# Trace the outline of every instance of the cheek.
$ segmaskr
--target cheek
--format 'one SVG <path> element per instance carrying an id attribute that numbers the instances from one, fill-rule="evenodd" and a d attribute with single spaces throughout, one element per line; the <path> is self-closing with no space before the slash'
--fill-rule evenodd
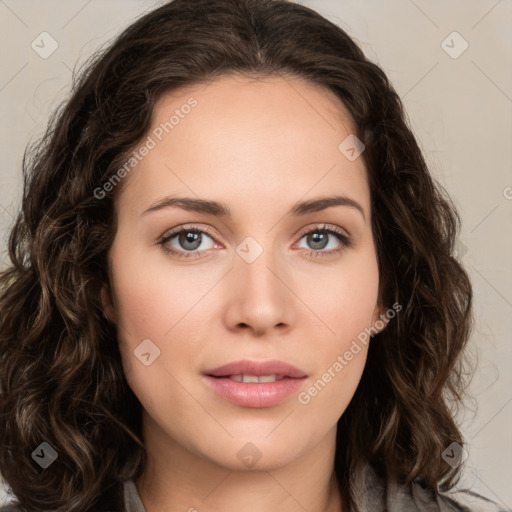
<path id="1" fill-rule="evenodd" d="M 157 408 L 158 397 L 172 397 L 174 388 L 179 389 L 172 377 L 175 376 L 179 382 L 183 382 L 185 373 L 193 368 L 200 348 L 198 344 L 200 340 L 199 332 L 202 325 L 197 316 L 201 310 L 200 300 L 213 285 L 193 269 L 175 268 L 165 263 L 165 254 L 153 254 L 151 261 L 146 252 L 135 249 L 129 252 L 120 245 L 112 247 L 112 259 L 115 263 L 112 274 L 112 283 L 115 290 L 117 335 L 124 371 L 130 386 L 148 411 Z M 148 357 L 141 357 L 146 353 L 150 353 Z"/>
<path id="2" fill-rule="evenodd" d="M 325 324 L 329 345 L 341 349 L 362 331 L 372 325 L 375 320 L 375 310 L 377 305 L 379 281 L 378 265 L 373 251 L 368 251 L 350 255 L 339 270 L 329 272 L 321 282 L 321 286 L 314 286 L 314 277 L 305 283 L 303 293 L 312 309 Z"/>
<path id="3" fill-rule="evenodd" d="M 332 425 L 339 420 L 355 393 L 365 366 L 367 351 L 367 347 L 361 344 L 355 351 L 349 350 L 334 354 L 306 388 L 298 394 L 297 401 L 304 410 L 314 412 L 315 422 L 319 424 L 324 423 Z M 350 353 L 350 359 L 346 357 Z"/>
<path id="4" fill-rule="evenodd" d="M 168 266 L 160 264 L 161 256 L 157 253 L 148 254 L 142 250 L 133 249 L 131 252 L 123 251 L 120 246 L 111 256 L 116 263 L 113 270 L 113 284 L 116 294 L 116 321 L 119 327 L 119 334 L 127 335 L 132 343 L 139 339 L 139 343 L 146 338 L 160 340 L 172 329 L 174 325 L 186 311 L 187 300 L 183 285 L 179 278 L 180 274 L 178 270 L 172 273 Z M 160 249 L 154 248 L 155 253 Z M 127 254 L 121 258 L 120 254 Z"/>
<path id="5" fill-rule="evenodd" d="M 328 285 L 321 288 L 312 286 L 308 283 L 307 289 L 315 292 L 307 294 L 311 308 L 322 322 L 320 329 L 325 334 L 315 339 L 316 376 L 313 383 L 298 402 L 305 405 L 315 403 L 314 407 L 335 419 L 343 412 L 355 392 L 365 366 L 368 348 L 370 329 L 375 320 L 375 309 L 377 304 L 379 279 L 377 262 L 373 253 L 369 250 L 366 254 L 360 253 L 353 260 L 347 261 L 343 271 L 333 273 L 329 276 Z"/>
<path id="6" fill-rule="evenodd" d="M 128 384 L 143 406 L 152 416 L 157 417 L 162 408 L 179 402 L 179 387 L 173 377 L 177 378 L 180 383 L 183 379 L 178 371 L 190 364 L 190 343 L 184 343 L 180 329 L 182 325 L 179 321 L 184 315 L 182 297 L 174 287 L 164 286 L 162 281 L 146 271 L 143 279 L 135 279 L 138 273 L 120 272 L 117 276 L 118 292 L 116 322 L 118 326 L 117 333 L 123 368 Z"/>

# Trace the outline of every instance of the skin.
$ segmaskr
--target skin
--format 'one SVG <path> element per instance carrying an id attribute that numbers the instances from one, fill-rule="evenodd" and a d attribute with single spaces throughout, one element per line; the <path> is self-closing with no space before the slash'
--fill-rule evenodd
<path id="1" fill-rule="evenodd" d="M 252 408 L 235 405 L 214 394 L 202 381 L 202 371 L 239 359 L 285 360 L 309 374 L 300 391 L 308 390 L 351 345 L 359 333 L 376 322 L 385 309 L 377 303 L 379 276 L 371 223 L 370 193 L 363 158 L 349 161 L 337 147 L 353 131 L 351 118 L 342 103 L 329 91 L 294 78 L 229 76 L 164 95 L 156 104 L 149 134 L 193 96 L 199 103 L 125 178 L 116 203 L 119 224 L 110 254 L 112 290 L 103 289 L 104 310 L 117 325 L 120 350 L 128 383 L 143 406 L 143 435 L 150 462 L 135 483 L 147 512 L 168 511 L 338 511 L 346 508 L 335 482 L 333 463 L 337 422 L 355 393 L 368 355 L 366 346 L 306 406 L 298 402 L 297 393 L 274 407 Z M 175 227 L 192 225 L 211 232 L 194 252 L 205 257 L 185 259 L 165 252 L 158 242 Z M 169 194 L 223 201 L 233 213 L 231 219 L 169 207 L 140 216 L 154 203 Z M 295 202 L 334 194 L 345 194 L 362 205 L 365 218 L 353 207 L 338 206 L 297 218 L 285 215 Z M 354 242 L 347 249 L 332 233 L 325 247 L 300 233 L 324 224 L 341 228 Z M 264 250 L 254 262 L 248 264 L 235 250 L 248 235 L 254 238 Z M 133 353 L 143 339 L 151 339 L 161 355 L 147 367 Z M 263 456 L 251 469 L 236 455 L 250 441 Z M 183 254 L 191 244 L 177 237 L 166 244 Z M 340 253 L 324 254 L 339 247 Z"/>

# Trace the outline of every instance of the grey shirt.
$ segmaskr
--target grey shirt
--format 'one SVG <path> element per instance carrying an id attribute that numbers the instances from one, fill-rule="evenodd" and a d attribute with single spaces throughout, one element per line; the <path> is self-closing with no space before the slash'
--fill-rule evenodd
<path id="1" fill-rule="evenodd" d="M 386 484 L 369 468 L 358 485 L 357 502 L 360 512 L 512 512 L 509 506 L 501 505 L 469 490 L 455 490 L 445 493 L 434 494 L 427 491 L 417 483 L 413 483 L 407 486 L 390 483 Z M 147 512 L 140 498 L 134 481 L 130 479 L 122 483 L 120 490 L 124 501 L 124 512 Z M 0 512 L 19 512 L 19 508 L 13 504 L 0 507 Z"/>
<path id="2" fill-rule="evenodd" d="M 402 486 L 392 483 L 386 484 L 369 468 L 359 484 L 358 503 L 361 512 L 512 512 L 512 510 L 469 490 L 453 490 L 449 492 L 433 495 L 424 489 L 421 485 L 414 483 L 408 486 Z M 125 512 L 146 512 L 138 494 L 136 486 L 133 480 L 124 481 Z"/>

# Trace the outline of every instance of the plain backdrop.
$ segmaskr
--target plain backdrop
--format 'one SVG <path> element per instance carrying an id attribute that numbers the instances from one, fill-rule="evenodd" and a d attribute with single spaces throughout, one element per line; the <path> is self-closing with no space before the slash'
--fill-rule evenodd
<path id="1" fill-rule="evenodd" d="M 465 464 L 464 484 L 499 502 L 506 508 L 512 508 L 511 464 L 512 452 L 512 146 L 512 30 L 512 0 L 301 0 L 301 4 L 314 9 L 347 31 L 361 46 L 368 57 L 384 69 L 404 103 L 411 127 L 418 139 L 432 173 L 450 193 L 462 217 L 463 224 L 458 243 L 458 252 L 471 277 L 474 288 L 476 324 L 469 348 L 480 363 L 470 388 L 475 400 L 460 419 L 464 436 L 469 443 L 469 457 Z M 8 232 L 19 204 L 21 189 L 21 158 L 26 144 L 40 135 L 45 128 L 49 115 L 66 96 L 70 86 L 73 68 L 142 14 L 162 3 L 148 0 L 0 0 L 0 106 L 1 110 L 0 223 L 0 269 L 6 266 L 5 250 Z"/>

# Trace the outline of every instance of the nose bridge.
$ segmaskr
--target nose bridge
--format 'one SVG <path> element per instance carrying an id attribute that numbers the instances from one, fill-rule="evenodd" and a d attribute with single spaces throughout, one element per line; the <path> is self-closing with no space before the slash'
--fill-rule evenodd
<path id="1" fill-rule="evenodd" d="M 236 248 L 237 254 L 233 276 L 236 300 L 232 305 L 236 312 L 234 321 L 238 324 L 242 323 L 261 331 L 285 323 L 289 323 L 290 292 L 284 284 L 287 280 L 285 266 L 271 244 L 272 236 L 260 237 L 261 242 L 254 237 L 248 235 Z"/>
<path id="2" fill-rule="evenodd" d="M 279 293 L 279 289 L 283 287 L 282 282 L 274 275 L 280 271 L 277 269 L 283 267 L 279 263 L 279 257 L 276 253 L 271 241 L 271 236 L 259 236 L 259 240 L 252 236 L 248 236 L 237 246 L 236 251 L 238 256 L 236 264 L 236 272 L 241 281 L 240 284 L 247 287 L 247 292 L 265 295 Z"/>

